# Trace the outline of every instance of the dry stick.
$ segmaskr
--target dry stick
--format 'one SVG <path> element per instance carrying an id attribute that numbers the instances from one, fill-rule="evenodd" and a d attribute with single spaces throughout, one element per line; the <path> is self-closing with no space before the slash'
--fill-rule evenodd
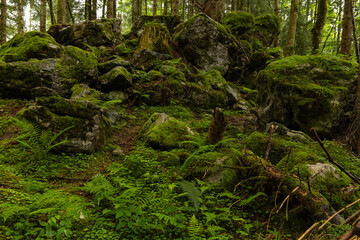
<path id="1" fill-rule="evenodd" d="M 318 171 L 320 172 L 318 172 L 311 177 L 306 181 L 305 181 L 291 191 L 291 193 L 285 198 L 276 212 L 277 214 L 281 209 L 282 207 L 285 203 L 290 197 L 291 196 L 302 186 L 308 182 L 309 182 L 316 177 L 324 170 L 325 170 L 326 166 L 323 167 L 323 168 Z"/>
<path id="2" fill-rule="evenodd" d="M 299 237 L 298 240 L 302 240 L 305 236 L 315 228 L 320 222 L 317 222 L 315 223 L 308 229 L 304 232 L 304 234 Z"/>
<path id="3" fill-rule="evenodd" d="M 350 207 L 359 202 L 360 202 L 360 198 L 358 199 L 345 207 L 335 213 L 324 222 L 318 229 L 319 230 L 320 230 L 332 219 L 337 215 L 345 210 Z"/>
<path id="4" fill-rule="evenodd" d="M 264 160 L 267 161 L 268 161 L 269 156 L 271 148 L 273 136 L 274 128 L 274 124 L 272 124 L 270 128 L 270 134 L 267 148 L 265 153 Z"/>
<path id="5" fill-rule="evenodd" d="M 354 227 L 353 229 L 343 235 L 339 240 L 348 240 L 354 237 L 355 236 L 359 236 L 360 234 L 360 222 L 358 222 Z"/>
<path id="6" fill-rule="evenodd" d="M 325 152 L 328 158 L 329 162 L 335 165 L 343 172 L 355 182 L 358 184 L 360 184 L 360 178 L 355 175 L 346 171 L 344 167 L 343 167 L 335 161 L 333 160 L 328 151 L 325 147 L 315 130 L 312 127 L 311 130 L 314 134 L 316 138 L 316 139 L 322 148 Z"/>
<path id="7" fill-rule="evenodd" d="M 350 222 L 360 214 L 360 210 L 359 210 L 353 214 L 349 217 L 342 223 L 341 224 L 341 225 L 345 225 L 349 223 Z"/>

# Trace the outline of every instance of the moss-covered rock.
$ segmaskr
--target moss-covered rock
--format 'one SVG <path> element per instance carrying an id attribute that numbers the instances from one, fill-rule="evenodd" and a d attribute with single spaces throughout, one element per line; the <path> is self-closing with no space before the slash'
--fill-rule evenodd
<path id="1" fill-rule="evenodd" d="M 330 136 L 334 129 L 339 126 L 341 117 L 344 112 L 345 107 L 352 103 L 354 99 L 357 67 L 356 64 L 336 57 L 322 56 L 292 56 L 272 63 L 264 70 L 259 73 L 257 80 L 257 88 L 259 92 L 257 100 L 259 117 L 266 122 L 275 121 L 305 132 L 309 132 L 312 127 L 322 136 Z"/>
<path id="2" fill-rule="evenodd" d="M 12 39 L 7 42 L 0 47 L 0 60 L 6 62 L 26 61 L 30 59 L 36 59 L 40 60 L 48 58 L 54 58 L 59 57 L 61 48 L 57 42 L 48 34 L 36 31 L 29 32 L 15 35 Z"/>
<path id="3" fill-rule="evenodd" d="M 115 90 L 120 90 L 128 88 L 132 86 L 132 77 L 130 73 L 124 67 L 120 66 L 114 68 L 107 73 L 99 77 L 99 86 L 102 90 L 106 91 Z"/>
<path id="4" fill-rule="evenodd" d="M 229 28 L 234 35 L 238 36 L 242 36 L 253 28 L 254 22 L 255 20 L 253 14 L 252 14 L 248 12 L 241 11 L 237 11 L 235 12 L 227 13 L 224 18 L 223 20 L 223 24 Z"/>
<path id="5" fill-rule="evenodd" d="M 170 34 L 166 27 L 163 25 L 159 23 L 149 23 L 144 26 L 144 27 L 139 39 L 138 47 L 137 51 L 143 49 L 147 49 L 147 50 L 161 53 L 166 54 L 172 54 L 173 52 L 172 48 L 170 46 L 171 39 Z"/>
<path id="6" fill-rule="evenodd" d="M 60 76 L 65 78 L 72 79 L 77 79 L 79 82 L 89 84 L 87 85 L 91 86 L 95 84 L 98 76 L 98 71 L 97 67 L 98 63 L 96 56 L 92 53 L 73 46 L 66 46 L 60 59 L 57 65 L 57 71 L 59 72 Z"/>
<path id="7" fill-rule="evenodd" d="M 58 141 L 66 140 L 68 141 L 57 148 L 58 151 L 69 152 L 77 152 L 90 153 L 95 151 L 102 147 L 110 136 L 111 129 L 110 122 L 102 113 L 100 108 L 88 101 L 72 101 L 56 96 L 51 97 L 42 97 L 37 99 L 36 104 L 22 111 L 17 115 L 19 118 L 23 118 L 35 123 L 40 127 L 44 129 L 50 129 L 56 132 L 64 130 L 65 128 L 72 127 L 60 136 Z"/>
<path id="8" fill-rule="evenodd" d="M 162 54 L 144 49 L 141 49 L 135 53 L 131 61 L 135 67 L 144 71 L 148 71 L 152 69 L 163 61 L 172 59 L 171 55 L 166 54 Z"/>
<path id="9" fill-rule="evenodd" d="M 91 88 L 85 84 L 75 84 L 71 89 L 72 94 L 70 98 L 70 100 L 77 101 L 86 100 L 94 103 L 97 102 L 102 99 L 103 93 L 98 91 L 95 89 Z"/>
<path id="10" fill-rule="evenodd" d="M 193 133 L 190 129 L 186 124 L 171 117 L 163 113 L 154 113 L 144 125 L 141 130 L 139 134 L 139 138 L 143 140 L 145 144 L 154 148 L 165 149 L 170 149 L 180 147 L 181 142 L 185 140 L 187 135 L 193 135 Z"/>
<path id="11" fill-rule="evenodd" d="M 224 26 L 216 22 L 204 14 L 198 14 L 184 23 L 183 28 L 175 35 L 175 40 L 187 60 L 198 68 L 205 71 L 215 68 L 219 70 L 223 74 L 225 74 L 231 63 L 231 58 L 229 52 L 229 46 L 232 42 L 231 35 Z"/>
<path id="12" fill-rule="evenodd" d="M 118 45 L 121 41 L 121 27 L 120 29 L 121 19 L 100 19 L 102 20 L 87 21 L 79 23 L 72 25 L 55 25 L 51 27 L 48 32 L 59 43 L 66 45 L 73 45 L 85 49 L 89 46 L 111 46 Z"/>
<path id="13" fill-rule="evenodd" d="M 8 63 L 0 62 L 0 75 L 2 76 L 0 82 L 0 96 L 3 98 L 11 98 L 30 99 L 30 98 L 43 95 L 44 91 L 37 91 L 32 89 L 47 88 L 51 91 L 55 91 L 55 93 L 65 97 L 69 97 L 71 93 L 70 90 L 73 85 L 77 83 L 76 79 L 63 78 L 59 72 L 57 67 L 59 63 L 59 59 L 45 59 L 43 60 L 34 60 L 26 62 L 20 62 Z"/>
<path id="14" fill-rule="evenodd" d="M 120 57 L 116 57 L 108 61 L 103 63 L 99 63 L 98 65 L 98 69 L 101 74 L 103 74 L 107 73 L 114 68 L 120 66 L 125 67 L 126 69 L 131 71 L 132 66 L 130 62 Z"/>
<path id="15" fill-rule="evenodd" d="M 255 19 L 254 28 L 252 34 L 254 36 L 259 40 L 261 41 L 264 47 L 270 47 L 275 41 L 280 33 L 281 27 L 281 19 L 277 16 L 274 14 L 267 14 L 258 17 Z"/>

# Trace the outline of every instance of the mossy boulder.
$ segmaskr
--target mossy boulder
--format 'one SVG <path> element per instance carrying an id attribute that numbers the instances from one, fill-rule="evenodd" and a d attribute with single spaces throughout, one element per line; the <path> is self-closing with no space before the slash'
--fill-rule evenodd
<path id="1" fill-rule="evenodd" d="M 76 79 L 63 78 L 58 69 L 59 59 L 45 59 L 43 60 L 33 60 L 26 62 L 18 62 L 8 63 L 0 62 L 0 75 L 2 76 L 0 82 L 0 96 L 3 98 L 12 98 L 29 99 L 34 97 L 43 95 L 45 91 L 37 91 L 36 89 L 40 90 L 46 88 L 55 93 L 68 98 L 71 94 L 70 90 L 73 85 L 77 83 Z"/>
<path id="2" fill-rule="evenodd" d="M 108 61 L 103 63 L 99 63 L 98 65 L 98 69 L 101 74 L 103 74 L 107 73 L 114 68 L 120 66 L 125 67 L 126 69 L 131 71 L 132 66 L 130 62 L 120 57 L 116 57 Z"/>
<path id="3" fill-rule="evenodd" d="M 55 58 L 60 56 L 61 49 L 58 43 L 48 34 L 36 31 L 20 34 L 17 34 L 10 40 L 4 44 L 0 48 L 0 60 L 6 62 L 28 61 L 30 59 L 36 59 L 40 60 L 48 58 Z"/>
<path id="4" fill-rule="evenodd" d="M 172 57 L 168 54 L 163 54 L 147 50 L 148 49 L 142 49 L 138 51 L 134 54 L 134 55 L 131 62 L 135 67 L 144 71 L 148 71 L 152 69 L 163 61 L 172 59 Z"/>
<path id="5" fill-rule="evenodd" d="M 167 149 L 177 148 L 181 146 L 181 142 L 185 140 L 187 135 L 192 135 L 194 134 L 188 126 L 183 122 L 179 121 L 174 118 L 167 115 L 163 113 L 154 113 L 144 125 L 141 130 L 139 134 L 139 138 L 143 140 L 145 144 L 154 148 L 161 149 Z"/>
<path id="6" fill-rule="evenodd" d="M 140 17 L 139 17 L 132 27 L 130 36 L 131 35 L 136 37 L 140 36 L 146 25 L 150 23 L 151 24 L 156 23 L 161 24 L 167 28 L 170 32 L 171 33 L 173 33 L 174 28 L 179 24 L 181 23 L 181 20 L 179 16 L 148 16 L 144 15 Z"/>
<path id="7" fill-rule="evenodd" d="M 102 92 L 98 91 L 95 89 L 91 88 L 85 84 L 75 84 L 71 89 L 72 94 L 69 100 L 78 101 L 86 100 L 94 103 L 100 101 L 103 97 L 104 94 Z"/>
<path id="8" fill-rule="evenodd" d="M 144 27 L 139 39 L 138 47 L 137 51 L 141 49 L 147 49 L 147 50 L 161 53 L 166 54 L 170 54 L 174 53 L 170 46 L 171 39 L 170 34 L 166 27 L 160 23 L 149 23 L 144 26 Z"/>
<path id="9" fill-rule="evenodd" d="M 281 21 L 280 17 L 279 17 L 274 14 L 267 14 L 258 17 L 255 19 L 254 28 L 252 34 L 255 37 L 263 43 L 261 44 L 265 47 L 269 47 L 274 44 L 276 40 L 280 33 L 281 27 Z"/>
<path id="10" fill-rule="evenodd" d="M 294 56 L 273 62 L 260 72 L 257 78 L 257 89 L 259 92 L 257 100 L 258 107 L 257 112 L 260 118 L 266 122 L 275 121 L 308 133 L 312 127 L 322 136 L 330 136 L 333 132 L 341 123 L 341 117 L 345 112 L 347 107 L 351 108 L 354 99 L 357 77 L 357 64 L 335 57 L 323 56 Z"/>
<path id="11" fill-rule="evenodd" d="M 132 86 L 132 76 L 124 67 L 120 66 L 119 66 L 112 69 L 107 73 L 99 77 L 99 88 L 105 91 L 111 91 L 120 90 L 128 88 Z"/>
<path id="12" fill-rule="evenodd" d="M 57 132 L 69 127 L 73 127 L 61 135 L 58 140 L 60 141 L 67 140 L 65 144 L 60 145 L 57 149 L 58 151 L 67 152 L 74 152 L 91 153 L 101 148 L 110 136 L 111 130 L 110 121 L 102 113 L 101 108 L 88 101 L 74 101 L 57 96 L 43 97 L 37 99 L 36 104 L 25 109 L 18 113 L 18 117 L 33 122 L 43 129 L 50 129 Z"/>
<path id="13" fill-rule="evenodd" d="M 90 87 L 96 83 L 98 76 L 98 67 L 97 69 L 98 62 L 96 56 L 92 53 L 73 46 L 66 46 L 57 65 L 57 69 L 60 75 L 64 78 L 73 79 L 77 79 L 79 82 L 88 84 Z"/>
<path id="14" fill-rule="evenodd" d="M 229 53 L 229 47 L 232 43 L 232 39 L 230 34 L 224 26 L 216 22 L 204 14 L 198 14 L 185 22 L 182 29 L 179 29 L 175 37 L 177 43 L 187 61 L 202 70 L 207 71 L 214 68 L 218 70 L 224 75 L 227 71 L 231 63 L 231 57 Z"/>
<path id="15" fill-rule="evenodd" d="M 113 46 L 118 45 L 121 41 L 121 29 L 120 27 L 121 23 L 121 19 L 100 19 L 102 20 L 87 21 L 79 23 L 72 25 L 55 25 L 51 27 L 48 32 L 59 43 L 66 45 L 73 45 L 85 49 L 89 46 Z"/>
<path id="16" fill-rule="evenodd" d="M 241 36 L 243 35 L 252 29 L 255 21 L 253 14 L 248 12 L 241 11 L 237 11 L 235 12 L 227 13 L 224 18 L 223 21 L 223 25 L 227 26 L 235 36 Z"/>

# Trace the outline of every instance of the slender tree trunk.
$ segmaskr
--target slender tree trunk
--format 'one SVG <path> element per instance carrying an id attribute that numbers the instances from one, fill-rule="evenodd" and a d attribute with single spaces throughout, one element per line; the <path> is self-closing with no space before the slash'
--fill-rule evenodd
<path id="1" fill-rule="evenodd" d="M 6 41 L 6 27 L 7 11 L 6 13 L 7 7 L 6 0 L 1 0 L 1 12 L 0 29 L 0 44 L 4 44 Z"/>
<path id="2" fill-rule="evenodd" d="M 236 0 L 231 0 L 231 9 L 230 7 L 231 12 L 234 12 L 236 9 Z"/>
<path id="3" fill-rule="evenodd" d="M 107 0 L 107 11 L 106 15 L 108 19 L 114 18 L 114 8 L 113 10 L 114 4 L 114 0 Z"/>
<path id="4" fill-rule="evenodd" d="M 296 24 L 298 12 L 298 0 L 292 0 L 291 2 L 291 6 L 289 23 L 289 27 L 287 36 L 286 47 L 286 55 L 292 55 L 294 52 L 295 40 L 296 28 Z"/>
<path id="5" fill-rule="evenodd" d="M 70 0 L 66 0 L 66 4 L 68 11 L 66 12 L 68 12 L 71 19 L 72 24 L 76 23 L 75 22 L 74 17 L 72 11 Z"/>
<path id="6" fill-rule="evenodd" d="M 156 16 L 157 14 L 157 0 L 153 0 L 153 16 Z"/>
<path id="7" fill-rule="evenodd" d="M 185 18 L 186 14 L 185 16 L 186 8 L 186 0 L 183 0 L 182 3 L 182 20 L 185 21 Z"/>
<path id="8" fill-rule="evenodd" d="M 106 4 L 106 0 L 103 0 L 102 14 L 102 18 L 105 18 L 105 14 Z"/>
<path id="9" fill-rule="evenodd" d="M 359 48 L 357 35 L 356 30 L 356 26 L 355 17 L 353 9 L 355 9 L 355 7 L 352 7 L 351 11 L 352 19 L 352 27 L 354 43 L 356 56 L 357 58 L 357 62 L 360 63 L 360 59 Z"/>
<path id="10" fill-rule="evenodd" d="M 274 0 L 274 12 L 276 16 L 279 16 L 279 4 L 278 0 Z"/>
<path id="11" fill-rule="evenodd" d="M 117 3 L 116 5 L 117 0 L 113 0 L 113 18 L 116 18 L 117 16 Z"/>
<path id="12" fill-rule="evenodd" d="M 22 0 L 20 0 L 18 1 L 17 10 L 17 16 L 18 20 L 17 25 L 17 33 L 23 33 L 24 31 L 24 26 L 23 13 L 23 9 Z"/>
<path id="13" fill-rule="evenodd" d="M 65 0 L 58 0 L 57 3 L 57 24 L 66 24 L 66 15 Z"/>
<path id="14" fill-rule="evenodd" d="M 53 4 L 52 0 L 48 0 L 49 9 L 50 13 L 51 21 L 51 25 L 52 25 L 56 24 L 56 20 L 54 15 Z"/>
<path id="15" fill-rule="evenodd" d="M 147 0 L 144 0 L 144 7 L 145 15 L 147 15 L 148 11 Z"/>
<path id="16" fill-rule="evenodd" d="M 92 0 L 85 0 L 85 20 L 91 20 L 91 3 L 90 1 Z"/>
<path id="17" fill-rule="evenodd" d="M 341 50 L 340 53 L 344 55 L 351 56 L 351 52 L 352 34 L 352 13 L 351 15 L 352 9 L 352 0 L 345 0 L 344 8 L 342 34 L 341 46 Z"/>
<path id="18" fill-rule="evenodd" d="M 46 32 L 46 0 L 41 0 L 41 9 L 40 14 L 41 12 L 40 17 L 40 31 L 42 32 Z"/>
<path id="19" fill-rule="evenodd" d="M 135 23 L 137 19 L 141 16 L 142 12 L 142 1 L 140 0 L 132 0 L 132 23 Z"/>
<path id="20" fill-rule="evenodd" d="M 168 15 L 168 0 L 164 0 L 164 9 L 163 7 L 164 11 L 164 14 L 162 15 L 166 15 L 164 16 Z"/>
<path id="21" fill-rule="evenodd" d="M 32 31 L 32 5 L 30 1 L 29 4 L 29 31 Z"/>
<path id="22" fill-rule="evenodd" d="M 337 34 L 337 38 L 336 42 L 337 42 L 336 54 L 339 54 L 341 42 L 341 40 L 340 36 L 341 36 L 342 25 L 340 22 L 338 25 Z M 340 14 L 339 19 L 341 19 L 341 14 L 343 10 L 342 7 L 342 0 L 340 0 L 339 3 L 339 12 Z"/>
<path id="23" fill-rule="evenodd" d="M 91 19 L 96 20 L 97 18 L 97 0 L 93 0 L 92 5 L 92 15 Z"/>
<path id="24" fill-rule="evenodd" d="M 327 7 L 328 1 L 326 0 L 318 0 L 318 3 L 316 21 L 314 26 L 312 30 L 312 54 L 315 54 L 316 52 L 320 47 L 321 42 L 323 29 L 325 25 L 327 14 L 328 9 Z"/>
<path id="25" fill-rule="evenodd" d="M 194 0 L 189 0 L 188 11 L 188 18 L 191 18 L 194 14 Z"/>
<path id="26" fill-rule="evenodd" d="M 179 15 L 179 0 L 171 0 L 171 14 L 172 16 Z"/>

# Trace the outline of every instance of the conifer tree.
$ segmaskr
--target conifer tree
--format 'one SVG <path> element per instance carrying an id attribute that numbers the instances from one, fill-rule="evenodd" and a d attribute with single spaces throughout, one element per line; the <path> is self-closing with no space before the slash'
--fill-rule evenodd
<path id="1" fill-rule="evenodd" d="M 6 0 L 1 0 L 1 12 L 0 29 L 0 44 L 2 44 L 6 42 L 6 21 L 7 17 L 6 8 Z"/>

